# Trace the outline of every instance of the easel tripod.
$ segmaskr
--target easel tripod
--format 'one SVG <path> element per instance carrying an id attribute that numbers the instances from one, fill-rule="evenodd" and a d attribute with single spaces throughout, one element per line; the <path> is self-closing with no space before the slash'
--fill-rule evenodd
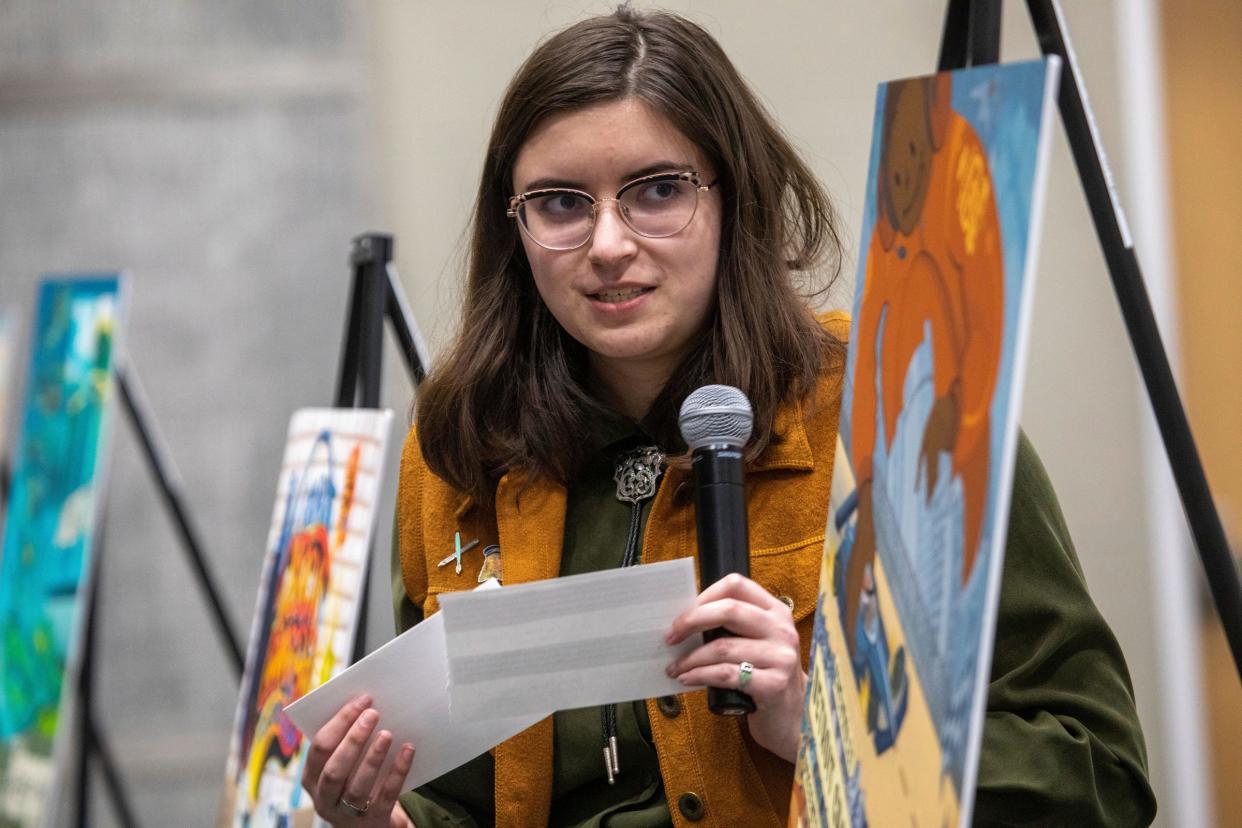
<path id="1" fill-rule="evenodd" d="M 1092 118 L 1083 95 L 1077 64 L 1069 45 L 1059 4 L 1054 0 L 1026 0 L 1042 53 L 1060 56 L 1062 67 L 1058 104 L 1068 140 L 1125 323 L 1206 578 L 1232 653 L 1235 667 L 1242 678 L 1242 587 L 1190 428 L 1144 283 L 1133 243 L 1112 187 Z M 943 71 L 998 62 L 1000 49 L 1000 0 L 948 0 L 938 70 Z"/>
<path id="2" fill-rule="evenodd" d="M 352 240 L 350 260 L 353 271 L 348 320 L 343 340 L 334 405 L 339 408 L 363 407 L 374 408 L 379 407 L 384 324 L 386 318 L 392 328 L 415 390 L 426 374 L 427 354 L 392 263 L 394 247 L 393 236 L 369 232 Z M 364 655 L 369 597 L 370 554 L 362 577 L 352 659 L 356 661 Z"/>

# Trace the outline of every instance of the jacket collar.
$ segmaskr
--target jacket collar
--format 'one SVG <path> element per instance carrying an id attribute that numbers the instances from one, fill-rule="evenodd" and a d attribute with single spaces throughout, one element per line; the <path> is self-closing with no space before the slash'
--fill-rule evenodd
<path id="1" fill-rule="evenodd" d="M 814 455 L 805 429 L 803 413 L 803 402 L 799 399 L 791 403 L 783 406 L 778 410 L 774 419 L 774 439 L 755 460 L 751 465 L 747 472 L 761 472 L 773 470 L 802 470 L 809 471 L 814 468 Z"/>
<path id="2" fill-rule="evenodd" d="M 778 409 L 774 420 L 775 438 L 748 468 L 747 472 L 764 472 L 776 470 L 812 470 L 814 466 L 814 453 L 805 429 L 803 401 L 797 400 Z M 552 523 L 563 526 L 566 498 L 565 488 L 541 476 L 530 480 L 520 469 L 505 474 L 498 483 L 496 507 L 498 514 L 518 515 L 518 509 L 528 520 L 535 511 L 543 518 L 553 518 Z M 513 578 L 506 566 L 506 580 L 515 583 L 554 577 L 559 573 L 559 549 L 562 538 L 526 538 L 546 549 L 556 550 L 556 554 L 543 554 L 537 570 L 548 573 L 530 578 Z M 458 522 L 475 506 L 473 497 L 465 494 L 455 513 Z M 510 543 L 520 539 L 520 534 L 515 531 Z"/>

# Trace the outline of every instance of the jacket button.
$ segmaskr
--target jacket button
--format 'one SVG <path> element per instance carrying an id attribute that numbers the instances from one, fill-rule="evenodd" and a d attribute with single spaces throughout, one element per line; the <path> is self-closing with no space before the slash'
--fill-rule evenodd
<path id="1" fill-rule="evenodd" d="M 790 610 L 792 612 L 796 606 L 793 598 L 785 594 L 777 595 L 778 600 L 785 604 Z"/>
<path id="2" fill-rule="evenodd" d="M 697 822 L 703 818 L 705 810 L 703 803 L 699 796 L 692 792 L 688 792 L 681 795 L 678 800 L 678 807 L 683 816 L 688 820 Z"/>
<path id="3" fill-rule="evenodd" d="M 681 703 L 678 697 L 673 695 L 659 697 L 657 700 L 657 705 L 661 713 L 667 718 L 671 719 L 677 717 L 680 713 L 682 708 Z"/>

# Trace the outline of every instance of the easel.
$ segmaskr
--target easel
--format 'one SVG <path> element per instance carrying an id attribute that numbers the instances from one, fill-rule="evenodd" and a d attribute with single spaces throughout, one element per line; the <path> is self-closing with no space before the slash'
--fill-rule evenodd
<path id="1" fill-rule="evenodd" d="M 1177 388 L 1121 209 L 1114 197 L 1091 114 L 1087 110 L 1078 69 L 1070 48 L 1059 3 L 1055 0 L 1026 0 L 1042 53 L 1061 57 L 1062 67 L 1058 104 L 1068 140 L 1138 364 L 1210 590 L 1232 652 L 1235 667 L 1242 679 L 1242 587 Z M 1001 0 L 948 0 L 937 71 L 944 71 L 998 62 L 1000 49 Z"/>
<path id="2" fill-rule="evenodd" d="M 179 474 L 152 415 L 141 386 L 132 368 L 121 359 L 114 368 L 114 379 L 124 411 L 142 448 L 146 461 L 162 500 L 174 523 L 201 593 L 206 599 L 217 634 L 228 656 L 236 680 L 240 681 L 244 664 L 243 654 L 202 551 L 203 547 L 188 511 Z M 99 563 L 103 555 L 102 526 L 91 562 L 93 570 L 84 629 L 83 649 L 77 688 L 76 723 L 79 749 L 77 754 L 75 810 L 73 824 L 83 828 L 87 825 L 89 789 L 89 760 L 93 757 L 98 764 L 120 823 L 131 828 L 139 824 L 113 757 L 92 710 L 92 693 L 96 622 L 99 617 Z"/>
<path id="3" fill-rule="evenodd" d="M 392 262 L 394 246 L 393 236 L 369 232 L 352 239 L 350 258 L 352 277 L 348 316 L 343 340 L 334 405 L 339 408 L 379 407 L 384 323 L 386 317 L 392 328 L 415 389 L 426 375 L 427 355 Z M 362 576 L 362 583 L 351 663 L 362 657 L 366 637 L 371 555 L 368 554 Z"/>

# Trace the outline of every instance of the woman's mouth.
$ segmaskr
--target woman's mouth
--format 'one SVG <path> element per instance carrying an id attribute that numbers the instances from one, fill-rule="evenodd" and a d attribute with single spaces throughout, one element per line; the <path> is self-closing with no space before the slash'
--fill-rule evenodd
<path id="1" fill-rule="evenodd" d="M 608 290 L 590 294 L 591 298 L 597 301 L 610 304 L 620 304 L 636 298 L 654 289 L 649 287 L 639 287 L 627 289 Z"/>

